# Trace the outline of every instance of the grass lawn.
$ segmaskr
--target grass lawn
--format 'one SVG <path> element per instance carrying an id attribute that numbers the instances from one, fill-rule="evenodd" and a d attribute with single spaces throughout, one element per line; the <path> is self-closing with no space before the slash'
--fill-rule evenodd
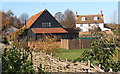
<path id="1" fill-rule="evenodd" d="M 81 56 L 82 52 L 86 49 L 79 49 L 69 50 L 61 48 L 55 50 L 57 51 L 56 54 L 54 54 L 55 57 L 59 57 L 61 60 L 65 60 L 67 57 L 68 60 L 72 60 L 73 58 L 73 60 L 79 58 L 77 57 Z"/>
<path id="2" fill-rule="evenodd" d="M 56 50 L 56 53 L 53 55 L 56 57 L 58 57 L 62 60 L 66 60 L 66 57 L 69 61 L 74 60 L 81 56 L 81 55 L 84 51 L 85 50 L 87 49 L 80 49 L 68 50 L 63 48 L 54 49 Z M 114 54 L 114 58 L 113 58 L 117 63 L 118 59 L 118 50 L 115 56 Z"/>

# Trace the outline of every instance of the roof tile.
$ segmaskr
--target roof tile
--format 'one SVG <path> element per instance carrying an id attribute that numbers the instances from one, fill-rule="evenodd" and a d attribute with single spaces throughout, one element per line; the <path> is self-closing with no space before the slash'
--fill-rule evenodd
<path id="1" fill-rule="evenodd" d="M 35 33 L 68 33 L 65 29 L 61 28 L 32 28 L 31 30 Z"/>
<path id="2" fill-rule="evenodd" d="M 76 18 L 76 24 L 85 24 L 98 23 L 104 23 L 104 16 L 99 14 L 97 15 L 77 15 Z M 82 21 L 82 17 L 85 17 L 86 19 L 86 21 Z M 98 17 L 99 19 L 98 20 L 94 20 L 94 17 Z"/>

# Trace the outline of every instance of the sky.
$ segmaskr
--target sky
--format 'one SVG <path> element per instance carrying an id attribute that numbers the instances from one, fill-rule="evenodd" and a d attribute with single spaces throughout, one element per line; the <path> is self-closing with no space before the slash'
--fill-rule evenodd
<path id="1" fill-rule="evenodd" d="M 74 13 L 75 15 L 76 11 L 77 11 L 79 15 L 90 15 L 99 14 L 101 9 L 103 12 L 104 17 L 105 21 L 105 23 L 110 23 L 111 21 L 111 16 L 115 11 L 117 15 L 118 9 L 118 2 L 2 2 L 2 4 L 0 8 L 2 8 L 2 10 L 6 12 L 6 11 L 11 10 L 12 10 L 14 14 L 18 17 L 23 13 L 27 13 L 29 16 L 30 17 L 35 14 L 45 9 L 47 9 L 54 17 L 55 13 L 60 12 L 64 13 L 65 10 L 68 9 L 72 10 Z"/>

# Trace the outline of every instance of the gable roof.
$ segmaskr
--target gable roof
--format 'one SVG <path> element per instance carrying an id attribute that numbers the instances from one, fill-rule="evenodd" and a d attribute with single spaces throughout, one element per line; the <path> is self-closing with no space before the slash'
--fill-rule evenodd
<path id="1" fill-rule="evenodd" d="M 47 10 L 45 8 L 45 10 L 38 13 L 32 16 L 23 27 L 7 35 L 11 35 L 21 30 L 26 28 L 30 28 L 31 25 L 32 27 L 32 25 L 43 12 Z"/>
<path id="2" fill-rule="evenodd" d="M 100 14 L 96 15 L 76 15 L 75 20 L 76 18 L 76 24 L 85 24 L 98 23 L 104 23 L 104 16 Z M 84 21 L 82 21 L 83 16 L 84 17 L 87 19 Z M 98 20 L 94 20 L 94 17 L 98 17 Z"/>
<path id="3" fill-rule="evenodd" d="M 38 17 L 46 10 L 42 11 L 34 15 L 27 21 L 26 25 L 23 26 L 24 28 L 26 26 L 26 28 L 31 28 L 29 27 L 33 25 L 32 24 L 38 19 Z"/>
<path id="4" fill-rule="evenodd" d="M 65 29 L 61 28 L 32 28 L 31 30 L 35 33 L 68 33 Z"/>

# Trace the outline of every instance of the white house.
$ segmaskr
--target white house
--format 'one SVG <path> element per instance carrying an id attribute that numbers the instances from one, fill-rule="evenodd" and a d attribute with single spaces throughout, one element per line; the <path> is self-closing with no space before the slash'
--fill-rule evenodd
<path id="1" fill-rule="evenodd" d="M 109 31 L 112 29 L 105 28 L 104 25 L 104 17 L 102 13 L 102 9 L 100 13 L 101 14 L 93 15 L 78 15 L 76 11 L 76 15 L 75 17 L 76 21 L 76 27 L 79 27 L 81 31 L 82 32 L 86 32 L 90 30 L 88 29 L 92 29 L 94 27 L 99 27 L 101 30 L 102 31 L 110 30 Z"/>

